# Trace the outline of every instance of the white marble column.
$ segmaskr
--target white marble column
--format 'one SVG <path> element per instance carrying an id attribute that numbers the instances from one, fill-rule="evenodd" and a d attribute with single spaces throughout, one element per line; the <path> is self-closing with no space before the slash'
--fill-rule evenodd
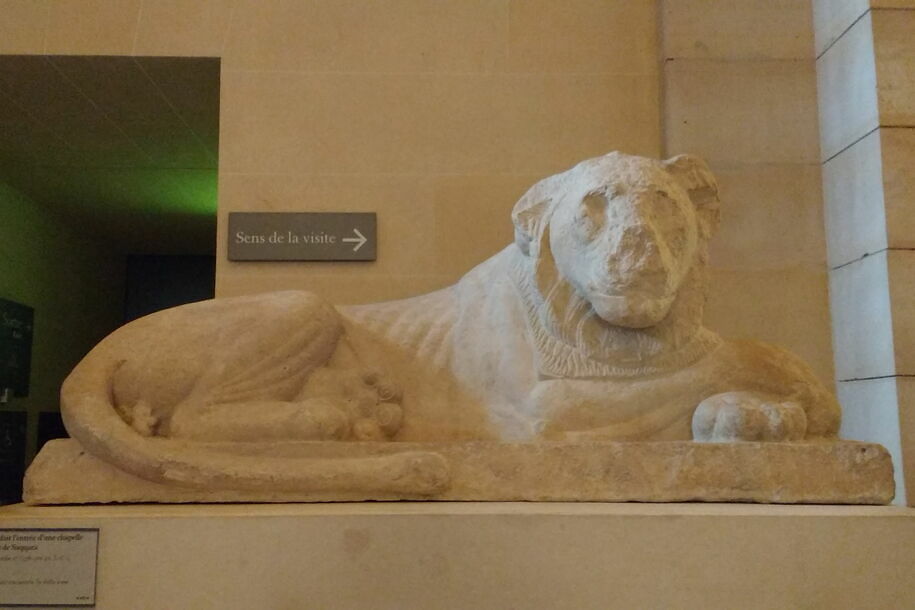
<path id="1" fill-rule="evenodd" d="M 898 503 L 915 503 L 915 492 L 906 493 L 906 487 L 915 486 L 915 258 L 915 50 L 915 0 L 813 0 L 819 108 L 835 369 L 838 392 L 844 413 L 842 436 L 883 443 L 893 455 L 896 469 Z"/>

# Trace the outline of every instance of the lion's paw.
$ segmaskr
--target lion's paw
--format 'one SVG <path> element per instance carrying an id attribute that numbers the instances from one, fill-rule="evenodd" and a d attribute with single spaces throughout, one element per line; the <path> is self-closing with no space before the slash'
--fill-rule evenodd
<path id="1" fill-rule="evenodd" d="M 365 441 L 390 439 L 399 431 L 403 417 L 401 405 L 402 392 L 399 386 L 380 372 L 373 370 L 340 370 L 325 368 L 314 371 L 308 380 L 302 398 L 320 398 L 332 400 L 339 403 L 352 422 L 351 430 L 353 439 Z"/>
<path id="2" fill-rule="evenodd" d="M 693 416 L 692 423 L 693 440 L 711 442 L 756 441 L 791 441 L 804 439 L 807 428 L 807 418 L 804 409 L 795 402 L 783 402 L 768 396 L 752 392 L 729 392 L 711 396 L 700 403 Z"/>

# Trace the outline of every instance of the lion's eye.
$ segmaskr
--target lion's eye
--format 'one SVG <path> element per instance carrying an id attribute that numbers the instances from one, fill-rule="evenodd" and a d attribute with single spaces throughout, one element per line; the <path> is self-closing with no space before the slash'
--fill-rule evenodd
<path id="1" fill-rule="evenodd" d="M 584 197 L 582 204 L 584 215 L 590 218 L 593 222 L 598 223 L 602 222 L 606 211 L 607 201 L 605 197 L 599 193 L 590 193 Z"/>

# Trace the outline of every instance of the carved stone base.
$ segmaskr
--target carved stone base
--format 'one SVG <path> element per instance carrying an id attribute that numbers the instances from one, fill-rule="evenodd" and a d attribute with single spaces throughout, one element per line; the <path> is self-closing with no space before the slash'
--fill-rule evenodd
<path id="1" fill-rule="evenodd" d="M 203 489 L 159 484 L 130 475 L 86 453 L 76 441 L 67 439 L 47 443 L 26 473 L 23 500 L 29 504 L 282 502 L 391 500 L 678 502 L 682 501 L 840 504 L 887 504 L 894 496 L 893 468 L 889 454 L 879 445 L 854 442 L 741 443 L 649 442 L 557 442 L 530 444 L 483 442 L 441 443 L 371 443 L 317 442 L 251 446 L 249 460 L 277 457 L 300 459 L 315 458 L 388 456 L 404 450 L 438 453 L 448 462 L 449 477 L 444 489 L 429 496 L 353 490 L 341 479 L 342 492 Z"/>

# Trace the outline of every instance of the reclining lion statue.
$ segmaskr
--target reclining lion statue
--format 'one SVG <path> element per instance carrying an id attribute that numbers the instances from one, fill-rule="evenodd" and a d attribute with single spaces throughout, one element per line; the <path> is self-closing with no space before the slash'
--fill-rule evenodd
<path id="1" fill-rule="evenodd" d="M 435 452 L 405 451 L 369 458 L 243 460 L 253 444 L 307 441 L 622 440 L 778 441 L 836 437 L 840 419 L 838 403 L 800 360 L 786 351 L 757 342 L 724 340 L 701 323 L 707 288 L 707 245 L 719 222 L 718 185 L 703 160 L 685 154 L 662 162 L 615 152 L 579 164 L 533 185 L 512 210 L 516 241 L 446 289 L 402 301 L 336 308 L 309 292 L 285 292 L 208 301 L 159 312 L 124 326 L 105 339 L 76 368 L 62 387 L 62 410 L 68 431 L 93 455 L 144 479 L 182 485 L 321 490 L 342 476 L 355 477 L 351 485 L 388 490 L 436 489 L 447 476 L 447 464 Z"/>

